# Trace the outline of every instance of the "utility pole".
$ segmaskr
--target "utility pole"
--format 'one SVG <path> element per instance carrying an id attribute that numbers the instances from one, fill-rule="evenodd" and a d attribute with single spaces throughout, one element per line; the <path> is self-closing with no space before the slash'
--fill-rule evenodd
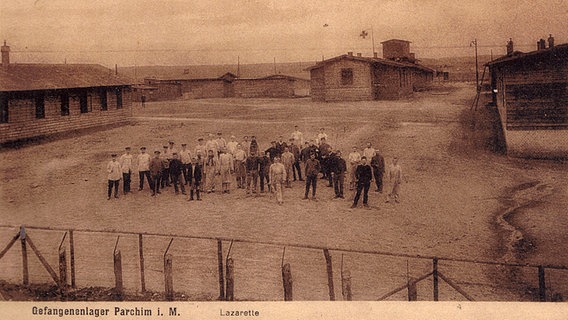
<path id="1" fill-rule="evenodd" d="M 476 87 L 479 92 L 479 80 L 478 61 L 478 44 L 477 39 L 474 39 L 470 44 L 471 47 L 473 45 L 475 48 L 475 54 L 476 72 Z"/>

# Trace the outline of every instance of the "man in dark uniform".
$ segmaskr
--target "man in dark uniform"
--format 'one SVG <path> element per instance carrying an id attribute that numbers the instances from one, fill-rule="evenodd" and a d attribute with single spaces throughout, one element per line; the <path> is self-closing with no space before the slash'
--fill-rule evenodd
<path id="1" fill-rule="evenodd" d="M 327 142 L 325 137 L 320 138 L 319 152 L 320 150 L 320 158 L 321 166 L 323 174 L 322 179 L 328 179 L 329 172 L 328 159 L 331 153 L 331 147 Z M 330 182 L 328 186 L 331 186 L 331 179 Z"/>
<path id="2" fill-rule="evenodd" d="M 203 162 L 199 153 L 196 159 L 194 156 L 190 165 L 188 169 L 188 179 L 190 190 L 190 196 L 188 200 L 190 201 L 194 200 L 194 191 L 196 194 L 196 199 L 201 202 L 200 193 L 200 187 L 202 179 L 202 164 Z"/>
<path id="3" fill-rule="evenodd" d="M 176 196 L 179 192 L 178 185 L 182 186 L 181 187 L 182 194 L 186 194 L 184 184 L 182 180 L 181 179 L 182 177 L 183 165 L 179 158 L 179 156 L 175 150 L 172 154 L 172 158 L 169 163 L 170 167 L 170 173 L 172 181 L 172 183 L 174 186 Z"/>
<path id="4" fill-rule="evenodd" d="M 309 190 L 311 184 L 312 190 L 312 199 L 316 201 L 316 197 L 317 177 L 321 169 L 320 162 L 316 158 L 315 153 L 311 153 L 310 158 L 306 162 L 305 171 L 306 179 L 306 183 L 304 200 L 308 199 Z"/>
<path id="5" fill-rule="evenodd" d="M 346 165 L 346 161 L 341 157 L 341 152 L 337 151 L 330 161 L 330 170 L 333 176 L 333 182 L 335 194 L 335 198 L 344 198 L 343 189 L 344 191 L 344 183 L 345 173 L 347 169 Z"/>
<path id="6" fill-rule="evenodd" d="M 260 166 L 259 166 L 260 188 L 260 192 L 263 193 L 265 184 L 264 185 L 265 180 L 268 187 L 268 191 L 271 192 L 271 190 L 269 174 L 270 167 L 272 163 L 270 160 L 270 156 L 268 152 L 263 155 L 263 156 L 259 158 L 259 162 Z"/>
<path id="7" fill-rule="evenodd" d="M 383 176 L 385 171 L 385 167 L 384 158 L 379 154 L 378 150 L 376 150 L 372 159 L 371 160 L 371 166 L 373 170 L 373 174 L 375 181 L 377 189 L 376 188 L 375 192 L 379 192 L 382 193 L 383 189 Z"/>
<path id="8" fill-rule="evenodd" d="M 251 184 L 252 182 L 252 193 L 257 193 L 258 172 L 259 168 L 259 160 L 255 153 L 251 152 L 250 156 L 245 160 L 246 174 L 247 178 L 247 182 L 246 193 L 250 195 Z"/>
<path id="9" fill-rule="evenodd" d="M 303 181 L 300 166 L 300 158 L 301 158 L 299 146 L 295 145 L 295 141 L 292 137 L 289 141 L 290 141 L 289 146 L 290 151 L 294 156 L 295 162 L 294 160 L 293 169 L 293 180 L 296 181 L 296 176 L 301 181 Z"/>
<path id="10" fill-rule="evenodd" d="M 156 196 L 156 193 L 160 194 L 161 179 L 161 175 L 163 171 L 163 161 L 160 157 L 160 151 L 156 150 L 154 153 L 154 157 L 150 160 L 149 169 L 151 177 L 150 185 L 152 189 L 152 196 Z"/>
<path id="11" fill-rule="evenodd" d="M 284 140 L 283 142 L 283 137 L 284 136 L 280 135 L 278 140 L 275 145 L 278 150 L 279 155 L 283 155 L 282 154 L 284 151 L 285 147 L 287 147 L 288 146 L 286 142 Z"/>
<path id="12" fill-rule="evenodd" d="M 276 141 L 272 141 L 271 143 L 271 147 L 266 150 L 265 153 L 269 153 L 271 162 L 273 161 L 275 156 L 280 156 L 280 153 L 276 145 Z"/>
<path id="13" fill-rule="evenodd" d="M 358 165 L 356 170 L 357 192 L 355 196 L 353 204 L 350 208 L 356 208 L 359 199 L 361 195 L 361 191 L 364 191 L 363 198 L 363 205 L 368 208 L 368 192 L 370 187 L 370 183 L 372 179 L 372 171 L 371 167 L 367 164 L 367 159 L 364 155 L 361 159 L 361 164 Z"/>

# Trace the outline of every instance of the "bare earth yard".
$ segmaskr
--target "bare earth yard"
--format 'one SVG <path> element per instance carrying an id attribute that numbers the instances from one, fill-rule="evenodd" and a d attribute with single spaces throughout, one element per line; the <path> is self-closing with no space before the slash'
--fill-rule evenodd
<path id="1" fill-rule="evenodd" d="M 211 99 L 148 103 L 144 109 L 136 105 L 132 125 L 1 151 L 0 218 L 4 226 L 31 226 L 140 232 L 237 239 L 287 244 L 285 259 L 292 267 L 295 300 L 325 300 L 329 299 L 324 254 L 318 250 L 295 248 L 294 244 L 354 250 L 372 250 L 402 254 L 568 266 L 568 214 L 568 163 L 548 160 L 531 160 L 510 158 L 490 151 L 491 130 L 487 110 L 482 106 L 475 112 L 469 112 L 475 89 L 463 84 L 418 94 L 408 100 L 341 103 L 319 103 L 306 99 Z M 149 190 L 137 191 L 138 175 L 133 173 L 132 194 L 106 201 L 106 165 L 112 152 L 121 153 L 124 147 L 159 149 L 169 140 L 194 146 L 198 137 L 205 137 L 210 132 L 222 131 L 225 136 L 257 135 L 262 150 L 279 135 L 289 136 L 297 124 L 306 137 L 314 137 L 320 127 L 326 127 L 332 145 L 346 156 L 353 145 L 362 146 L 369 141 L 382 152 L 388 164 L 394 156 L 399 157 L 405 178 L 400 204 L 385 204 L 385 194 L 370 192 L 370 209 L 350 209 L 352 193 L 344 200 L 333 200 L 333 192 L 322 179 L 318 181 L 318 202 L 302 200 L 304 185 L 294 181 L 293 189 L 284 189 L 284 205 L 279 207 L 270 195 L 247 196 L 244 191 L 235 189 L 228 195 L 206 194 L 201 202 L 187 202 L 185 196 L 175 196 L 172 186 L 157 197 L 150 197 Z M 407 276 L 418 277 L 431 270 L 432 261 L 332 251 L 337 297 L 341 298 L 340 271 L 342 253 L 344 267 L 352 271 L 353 300 L 374 300 L 406 282 Z M 536 269 L 510 268 L 444 261 L 439 267 L 476 300 L 511 301 L 534 299 L 538 281 Z M 282 300 L 280 267 L 283 247 L 235 242 L 231 251 L 235 264 L 235 297 L 240 300 Z M 217 243 L 209 240 L 175 239 L 170 250 L 174 258 L 174 288 L 193 300 L 217 299 Z M 101 233 L 76 233 L 77 286 L 115 286 L 111 258 L 117 235 Z M 163 291 L 164 281 L 162 256 L 171 238 L 148 236 L 145 240 L 147 290 Z M 134 294 L 140 291 L 137 236 L 122 235 L 118 247 L 122 250 L 126 289 Z M 57 266 L 57 248 L 64 233 L 30 230 L 29 234 L 52 266 Z M 13 247 L 0 262 L 3 281 L 21 282 L 21 261 L 19 245 Z M 568 271 L 551 271 L 546 275 L 550 293 L 568 297 Z M 31 282 L 49 282 L 50 278 L 35 257 L 30 256 Z M 459 300 L 464 298 L 446 285 L 440 285 L 440 300 Z M 432 300 L 430 279 L 418 285 L 419 300 Z M 3 227 L 0 231 L 0 247 L 4 246 L 18 229 Z M 403 291 L 390 299 L 405 300 L 407 294 Z M 230 244 L 224 241 L 225 255 Z"/>

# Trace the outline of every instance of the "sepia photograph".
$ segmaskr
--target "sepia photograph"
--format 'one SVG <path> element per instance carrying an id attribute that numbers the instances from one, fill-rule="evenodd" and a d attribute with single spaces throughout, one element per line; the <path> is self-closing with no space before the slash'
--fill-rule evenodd
<path id="1" fill-rule="evenodd" d="M 493 318 L 498 311 L 502 318 L 565 319 L 568 283 L 568 2 L 563 0 L 516 1 L 400 0 L 307 1 L 291 0 L 121 0 L 117 1 L 5 0 L 0 3 L 0 316 L 17 319 L 66 318 L 152 319 L 156 318 L 205 319 L 229 317 L 274 319 L 417 318 L 442 306 L 453 310 L 446 317 Z"/>

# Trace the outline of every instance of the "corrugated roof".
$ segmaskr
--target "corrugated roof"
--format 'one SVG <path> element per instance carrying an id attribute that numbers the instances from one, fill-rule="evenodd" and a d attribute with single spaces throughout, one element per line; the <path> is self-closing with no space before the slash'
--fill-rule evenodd
<path id="1" fill-rule="evenodd" d="M 388 65 L 398 67 L 414 68 L 419 69 L 430 72 L 434 72 L 434 70 L 419 64 L 417 64 L 406 62 L 399 62 L 391 60 L 379 58 L 362 57 L 358 56 L 346 55 L 342 55 L 319 62 L 315 65 L 306 69 L 308 71 L 322 67 L 326 64 L 332 62 L 344 59 L 359 61 L 367 63 L 372 63 Z"/>
<path id="2" fill-rule="evenodd" d="M 21 91 L 55 89 L 78 88 L 109 86 L 124 86 L 129 85 L 133 82 L 124 77 L 115 75 L 112 70 L 100 65 L 92 64 L 11 64 L 6 68 L 0 68 L 0 91 Z"/>
<path id="3" fill-rule="evenodd" d="M 485 64 L 489 66 L 497 64 L 515 61 L 522 59 L 531 58 L 537 58 L 540 56 L 547 56 L 552 55 L 552 57 L 561 57 L 568 58 L 568 44 L 560 44 L 562 45 L 557 45 L 551 48 L 533 51 L 525 53 L 519 51 L 515 51 L 512 55 L 506 55 L 491 61 Z"/>

